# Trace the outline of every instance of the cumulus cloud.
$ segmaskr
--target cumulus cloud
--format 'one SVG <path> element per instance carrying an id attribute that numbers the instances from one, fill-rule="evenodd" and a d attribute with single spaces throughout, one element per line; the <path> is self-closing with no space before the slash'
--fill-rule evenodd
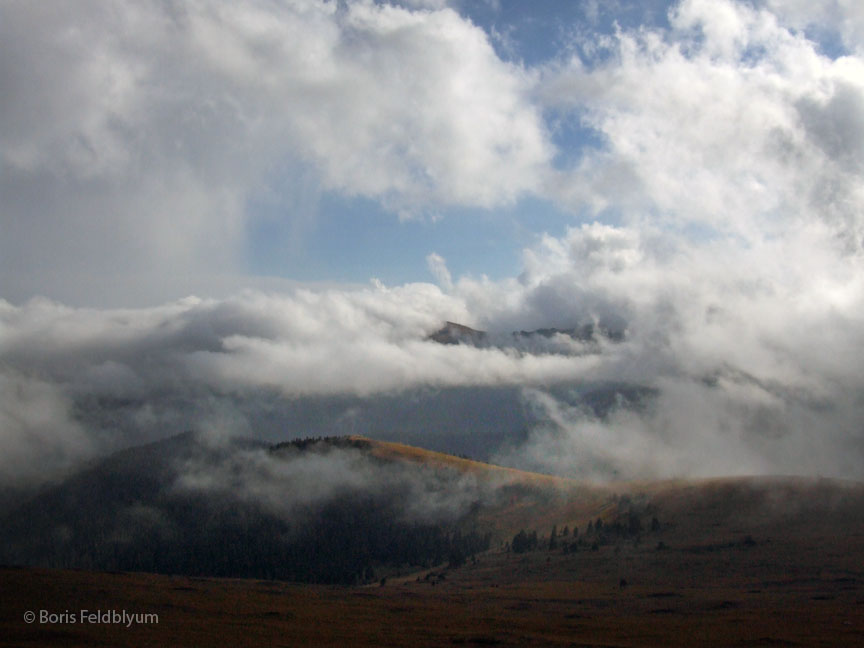
<path id="1" fill-rule="evenodd" d="M 816 36 L 830 41 L 834 39 L 838 40 L 846 50 L 860 55 L 864 46 L 864 8 L 853 0 L 824 0 L 820 2 L 807 2 L 800 0 L 768 0 L 764 3 L 787 24 L 797 29 L 815 32 Z M 840 44 L 834 43 L 835 49 Z"/>
<path id="2" fill-rule="evenodd" d="M 862 239 L 860 212 L 862 147 L 859 103 L 864 95 L 864 60 L 854 56 L 832 59 L 820 53 L 815 43 L 779 22 L 772 12 L 725 0 L 685 0 L 670 11 L 671 30 L 623 31 L 592 44 L 606 53 L 598 62 L 577 57 L 549 69 L 540 92 L 550 106 L 578 109 L 585 126 L 596 130 L 607 145 L 587 154 L 575 170 L 563 172 L 550 186 L 563 200 L 621 213 L 630 222 L 646 219 L 682 226 L 696 225 L 751 240 L 781 235 L 789 228 L 808 227 L 816 216 L 842 236 L 849 247 L 860 248 Z"/>
<path id="3" fill-rule="evenodd" d="M 529 444 L 501 454 L 504 460 L 576 474 L 712 474 L 777 471 L 856 475 L 861 443 L 860 400 L 864 382 L 856 361 L 864 303 L 861 280 L 864 149 L 860 124 L 864 94 L 864 62 L 855 50 L 833 59 L 801 31 L 801 13 L 721 0 L 685 0 L 670 9 L 670 29 L 623 30 L 577 44 L 583 55 L 548 66 L 538 92 L 547 105 L 576 113 L 585 127 L 595 130 L 602 144 L 587 151 L 573 169 L 561 168 L 549 186 L 560 198 L 610 221 L 573 227 L 563 238 L 545 237 L 525 254 L 523 275 L 494 285 L 462 279 L 455 290 L 483 310 L 478 320 L 506 328 L 609 319 L 626 322 L 626 341 L 606 348 L 594 378 L 653 386 L 657 396 L 645 410 L 622 407 L 603 420 L 584 408 L 540 392 L 533 397 L 550 422 L 534 430 Z M 857 9 L 833 3 L 834 27 L 855 25 Z"/>
<path id="4" fill-rule="evenodd" d="M 0 216 L 4 233 L 0 246 L 0 292 L 18 302 L 37 293 L 85 303 L 142 303 L 129 289 L 136 286 L 146 301 L 169 293 L 164 282 L 174 277 L 212 278 L 218 275 L 242 274 L 243 241 L 252 218 L 247 205 L 264 191 L 276 191 L 290 206 L 312 188 L 377 199 L 407 218 L 445 205 L 499 206 L 534 188 L 551 153 L 538 110 L 527 98 L 531 77 L 524 69 L 498 60 L 484 32 L 448 8 L 418 9 L 366 2 L 222 2 L 215 0 L 185 4 L 138 2 L 108 7 L 101 3 L 37 5 L 15 1 L 4 4 L 0 26 L 0 114 Z"/>

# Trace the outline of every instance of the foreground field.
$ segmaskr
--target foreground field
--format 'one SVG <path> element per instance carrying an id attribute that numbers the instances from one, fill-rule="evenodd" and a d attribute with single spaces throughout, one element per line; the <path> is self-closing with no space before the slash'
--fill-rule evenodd
<path id="1" fill-rule="evenodd" d="M 864 646 L 864 525 L 862 488 L 858 485 L 788 480 L 723 480 L 640 485 L 619 489 L 628 498 L 644 499 L 661 521 L 660 528 L 634 538 L 566 552 L 544 548 L 522 554 L 496 549 L 456 569 L 440 568 L 390 579 L 385 585 L 361 588 L 305 586 L 276 582 L 13 568 L 0 569 L 0 644 L 17 646 L 90 645 L 171 646 L 433 646 L 452 645 L 553 646 Z M 26 611 L 79 614 L 81 609 L 158 615 L 158 623 L 114 624 L 24 622 Z M 561 517 L 574 509 L 563 504 Z M 545 509 L 543 523 L 554 515 Z M 584 520 L 563 521 L 584 526 Z M 610 505 L 600 511 L 612 515 Z"/>

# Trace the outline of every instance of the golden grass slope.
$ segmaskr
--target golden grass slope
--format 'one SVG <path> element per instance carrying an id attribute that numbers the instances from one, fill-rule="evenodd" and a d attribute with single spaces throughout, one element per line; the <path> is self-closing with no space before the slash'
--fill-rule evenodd
<path id="1" fill-rule="evenodd" d="M 359 435 L 349 436 L 352 441 L 367 444 L 372 455 L 383 459 L 408 461 L 433 467 L 451 468 L 483 478 L 496 480 L 501 483 L 521 483 L 560 488 L 566 488 L 581 485 L 579 481 L 504 467 L 399 443 L 380 441 Z"/>

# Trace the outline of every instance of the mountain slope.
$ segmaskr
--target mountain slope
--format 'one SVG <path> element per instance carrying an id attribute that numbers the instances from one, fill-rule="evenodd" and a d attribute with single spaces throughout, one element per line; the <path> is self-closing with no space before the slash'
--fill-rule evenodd
<path id="1" fill-rule="evenodd" d="M 576 552 L 631 543 L 647 543 L 728 549 L 754 537 L 817 537 L 831 529 L 849 526 L 848 518 L 864 512 L 862 486 L 831 481 L 782 478 L 690 480 L 599 484 L 526 472 L 400 444 L 357 436 L 294 441 L 273 446 L 238 439 L 218 443 L 190 433 L 119 453 L 37 496 L 2 521 L 0 561 L 11 564 L 223 576 L 243 576 L 344 584 L 369 582 L 380 577 L 446 562 L 456 565 L 484 550 L 505 547 L 528 552 L 551 546 Z"/>
<path id="2" fill-rule="evenodd" d="M 317 582 L 357 583 L 371 581 L 380 570 L 458 561 L 489 547 L 490 535 L 478 526 L 476 513 L 487 490 L 474 483 L 462 483 L 444 469 L 415 472 L 403 461 L 386 460 L 367 451 L 365 443 L 340 439 L 273 446 L 239 440 L 217 443 L 188 433 L 165 441 L 123 451 L 35 497 L 2 521 L 0 561 L 14 564 L 222 576 L 262 577 Z"/>
<path id="3" fill-rule="evenodd" d="M 829 480 L 777 477 L 619 483 L 604 487 L 554 488 L 546 509 L 535 509 L 518 518 L 545 541 L 525 551 L 495 547 L 458 567 L 436 567 L 371 588 L 326 587 L 257 580 L 217 579 L 33 569 L 0 569 L 0 641 L 13 645 L 200 645 L 431 646 L 451 645 L 542 646 L 859 646 L 864 627 L 864 484 Z M 160 623 L 119 625 L 21 623 L 24 611 L 82 609 L 157 613 Z M 354 439 L 381 454 L 379 468 L 406 461 L 415 473 L 436 460 L 467 471 L 444 470 L 450 476 L 499 471 L 414 449 Z M 599 495 L 599 508 L 586 507 L 580 494 L 582 488 Z M 631 514 L 641 517 L 641 531 L 624 528 Z M 499 511 L 514 508 L 507 500 Z"/>

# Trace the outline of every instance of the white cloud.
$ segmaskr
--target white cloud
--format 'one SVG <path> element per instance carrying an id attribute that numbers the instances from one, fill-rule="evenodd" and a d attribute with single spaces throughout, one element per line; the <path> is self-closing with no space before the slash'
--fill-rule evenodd
<path id="1" fill-rule="evenodd" d="M 652 220 L 676 224 L 696 224 L 743 237 L 747 242 L 781 234 L 789 228 L 806 227 L 814 216 L 823 219 L 855 249 L 862 244 L 861 173 L 864 163 L 859 109 L 864 96 L 864 61 L 853 56 L 832 60 L 820 54 L 813 42 L 779 24 L 772 13 L 725 0 L 686 0 L 670 12 L 672 31 L 621 32 L 605 42 L 610 58 L 590 66 L 576 59 L 548 71 L 540 93 L 548 105 L 580 109 L 584 122 L 601 133 L 607 146 L 587 155 L 578 168 L 553 182 L 551 190 L 572 204 L 620 210 L 631 223 L 649 214 Z"/>
<path id="2" fill-rule="evenodd" d="M 532 443 L 516 452 L 530 464 L 589 471 L 649 474 L 713 474 L 769 471 L 856 474 L 862 375 L 852 358 L 863 341 L 855 323 L 863 318 L 864 144 L 860 122 L 864 97 L 864 62 L 858 54 L 831 59 L 801 33 L 788 28 L 788 15 L 725 0 L 686 0 L 671 9 L 669 31 L 623 31 L 594 43 L 609 55 L 589 63 L 576 59 L 546 69 L 540 97 L 551 106 L 573 109 L 602 136 L 603 146 L 587 153 L 574 171 L 562 171 L 551 187 L 563 199 L 617 217 L 618 225 L 593 224 L 571 229 L 562 239 L 547 237 L 526 254 L 524 276 L 507 286 L 508 297 L 483 304 L 489 320 L 514 325 L 601 319 L 615 313 L 627 322 L 627 343 L 606 349 L 596 378 L 648 384 L 659 389 L 654 408 L 642 413 L 621 410 L 605 421 L 544 397 L 553 425 L 535 432 Z M 482 285 L 458 281 L 456 295 L 482 292 Z"/>
<path id="3" fill-rule="evenodd" d="M 98 2 L 40 5 L 27 2 L 5 2 L 0 23 L 0 151 L 3 238 L 0 242 L 0 292 L 18 301 L 39 292 L 89 304 L 100 301 L 94 293 L 110 294 L 105 301 L 117 303 L 126 283 L 170 295 L 164 284 L 172 277 L 242 273 L 243 243 L 250 217 L 246 204 L 267 185 L 291 199 L 304 191 L 293 182 L 379 200 L 406 217 L 449 205 L 498 206 L 536 187 L 542 167 L 551 155 L 539 113 L 526 97 L 532 81 L 525 70 L 498 60 L 484 32 L 449 9 L 419 10 L 360 1 L 341 4 L 305 0 L 282 3 L 201 1 L 181 4 L 134 2 L 108 6 Z M 279 176 L 278 168 L 307 169 L 301 181 Z M 108 274 L 120 285 L 105 285 Z"/>
<path id="4" fill-rule="evenodd" d="M 503 460 L 526 467 L 586 476 L 708 475 L 777 472 L 859 476 L 864 378 L 856 361 L 864 318 L 864 143 L 861 120 L 864 91 L 864 62 L 858 54 L 832 59 L 770 11 L 727 1 L 686 0 L 672 9 L 670 31 L 622 31 L 596 44 L 610 55 L 588 63 L 576 59 L 547 68 L 539 93 L 549 106 L 574 110 L 601 135 L 603 146 L 587 152 L 575 170 L 561 170 L 549 189 L 575 207 L 588 205 L 600 216 L 612 215 L 617 224 L 594 223 L 571 228 L 563 238 L 544 236 L 525 254 L 523 275 L 495 285 L 461 278 L 452 293 L 469 301 L 481 325 L 518 328 L 611 320 L 626 322 L 626 341 L 605 347 L 591 380 L 649 387 L 656 393 L 643 409 L 622 403 L 605 418 L 552 392 L 537 391 L 532 398 L 548 422 L 533 430 L 527 443 L 502 452 Z"/>
<path id="5" fill-rule="evenodd" d="M 453 287 L 452 276 L 446 264 L 446 260 L 436 253 L 431 253 L 426 257 L 427 265 L 429 270 L 435 278 L 438 284 L 445 292 L 449 292 Z"/>
<path id="6" fill-rule="evenodd" d="M 547 240 L 533 252 L 523 280 L 497 287 L 508 292 L 508 299 L 478 302 L 487 309 L 484 320 L 503 328 L 533 327 L 541 323 L 599 322 L 617 317 L 627 325 L 624 342 L 605 345 L 586 382 L 634 385 L 657 390 L 642 409 L 622 404 L 603 420 L 582 405 L 574 406 L 541 392 L 536 399 L 550 424 L 534 430 L 528 443 L 502 455 L 506 462 L 524 467 L 587 476 L 713 475 L 769 472 L 859 475 L 863 381 L 856 355 L 864 340 L 860 323 L 864 318 L 864 259 L 846 254 L 827 228 L 813 228 L 806 236 L 777 240 L 742 249 L 734 239 L 693 243 L 681 237 L 594 224 L 573 229 L 562 240 Z M 461 279 L 453 294 L 476 295 L 484 286 Z M 587 376 L 573 376 L 584 385 Z"/>
<path id="7" fill-rule="evenodd" d="M 785 23 L 800 30 L 813 29 L 828 39 L 839 38 L 845 48 L 860 55 L 864 52 L 864 7 L 855 0 L 822 0 L 818 1 L 796 0 L 768 0 L 764 3 Z"/>

